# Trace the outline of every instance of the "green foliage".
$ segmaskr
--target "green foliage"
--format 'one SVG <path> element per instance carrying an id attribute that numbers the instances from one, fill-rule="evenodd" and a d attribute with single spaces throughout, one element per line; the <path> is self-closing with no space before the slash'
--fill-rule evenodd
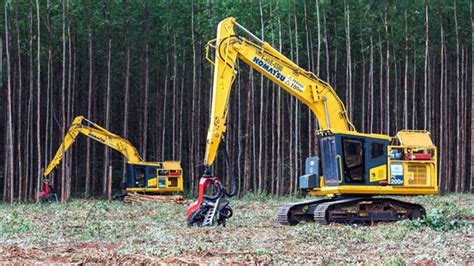
<path id="1" fill-rule="evenodd" d="M 402 255 L 397 255 L 397 256 L 383 260 L 380 264 L 382 265 L 393 266 L 404 266 L 408 263 L 405 262 L 405 260 Z"/>
<path id="2" fill-rule="evenodd" d="M 451 202 L 442 202 L 438 205 L 428 210 L 426 216 L 420 219 L 413 220 L 408 222 L 408 225 L 418 228 L 424 226 L 425 226 L 437 231 L 443 231 L 458 230 L 465 227 L 470 225 L 466 219 L 470 216 L 469 215 L 470 209 L 465 206 L 460 206 L 455 203 Z"/>
<path id="3" fill-rule="evenodd" d="M 30 223 L 19 215 L 17 211 L 13 211 L 12 213 L 8 214 L 6 214 L 2 217 L 0 227 L 0 232 L 3 234 L 13 234 L 23 232 L 28 232 L 30 229 Z"/>

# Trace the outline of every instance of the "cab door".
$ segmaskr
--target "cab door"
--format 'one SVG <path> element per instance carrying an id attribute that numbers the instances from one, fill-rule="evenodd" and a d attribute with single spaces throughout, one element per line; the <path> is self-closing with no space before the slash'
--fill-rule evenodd
<path id="1" fill-rule="evenodd" d="M 343 135 L 345 136 L 341 136 L 342 160 L 342 166 L 345 184 L 364 184 L 366 179 L 365 170 L 365 160 L 364 156 L 366 152 L 365 151 L 365 139 L 358 137 L 347 136 Z"/>
<path id="2" fill-rule="evenodd" d="M 339 178 L 341 174 L 339 166 L 341 162 L 341 157 L 337 154 L 336 141 L 336 136 L 329 136 L 321 138 L 321 144 L 320 148 L 322 164 L 322 170 L 324 178 L 324 182 L 325 186 L 335 186 L 339 185 L 340 178 Z"/>

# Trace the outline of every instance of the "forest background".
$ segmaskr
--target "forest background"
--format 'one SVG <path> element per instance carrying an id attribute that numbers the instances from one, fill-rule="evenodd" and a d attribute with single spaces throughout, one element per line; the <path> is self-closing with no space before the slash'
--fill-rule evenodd
<path id="1" fill-rule="evenodd" d="M 0 125 L 0 193 L 6 202 L 31 200 L 40 183 L 42 169 L 46 167 L 75 115 L 82 115 L 131 141 L 147 161 L 180 160 L 184 170 L 186 192 L 193 193 L 201 173 L 208 124 L 212 75 L 211 67 L 205 59 L 204 44 L 215 37 L 218 21 L 233 15 L 242 25 L 278 49 L 303 68 L 310 70 L 331 84 L 346 105 L 353 123 L 359 131 L 394 135 L 400 129 L 428 129 L 439 150 L 439 185 L 442 192 L 472 192 L 474 188 L 473 114 L 474 46 L 473 1 L 460 0 L 414 1 L 329 1 L 323 0 L 279 1 L 271 0 L 249 1 L 143 1 L 76 1 L 2 0 L 1 4 L 0 45 Z M 296 179 L 304 170 L 304 158 L 317 155 L 316 121 L 307 108 L 241 62 L 231 97 L 226 145 L 237 175 L 241 194 L 249 192 L 282 195 L 296 192 Z M 114 167 L 113 186 L 117 191 L 123 174 L 123 157 L 95 142 L 81 137 L 67 154 L 51 179 L 62 198 L 100 196 L 106 192 L 108 165 Z M 213 170 L 221 176 L 226 176 L 225 160 L 218 159 Z"/>

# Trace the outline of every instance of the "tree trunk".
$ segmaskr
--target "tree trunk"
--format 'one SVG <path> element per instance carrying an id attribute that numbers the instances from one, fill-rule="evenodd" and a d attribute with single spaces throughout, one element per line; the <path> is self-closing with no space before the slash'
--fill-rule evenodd
<path id="1" fill-rule="evenodd" d="M 439 115 L 440 121 L 438 128 L 439 128 L 439 154 L 445 153 L 445 149 L 444 124 L 444 107 L 446 99 L 444 92 L 445 88 L 444 87 L 444 79 L 445 57 L 444 59 L 445 51 L 444 31 L 443 22 L 443 17 L 442 12 L 440 7 L 440 38 L 441 36 L 440 45 L 440 101 L 439 108 L 440 106 L 440 111 Z M 445 162 L 445 158 L 442 156 L 440 156 L 439 164 L 438 179 L 438 185 L 441 189 L 445 187 L 446 180 L 444 174 Z M 440 2 L 440 6 L 444 6 L 441 4 Z"/>
<path id="2" fill-rule="evenodd" d="M 408 129 L 408 32 L 407 11 L 407 0 L 405 0 L 404 20 L 405 32 L 405 39 L 404 60 L 404 90 L 403 109 L 404 129 Z"/>
<path id="3" fill-rule="evenodd" d="M 29 88 L 27 120 L 27 140 L 26 145 L 27 149 L 25 158 L 27 162 L 33 162 L 32 164 L 28 164 L 27 172 L 28 178 L 27 184 L 29 188 L 28 194 L 33 196 L 33 191 L 37 189 L 34 180 L 36 179 L 34 159 L 34 149 L 33 110 L 34 98 L 33 100 L 34 80 L 33 57 L 33 3 L 31 0 L 29 7 L 29 15 L 28 13 L 29 21 L 29 55 Z"/>
<path id="4" fill-rule="evenodd" d="M 361 103 L 362 107 L 361 116 L 362 114 L 361 120 L 362 132 L 366 132 L 366 76 L 365 74 L 366 70 L 365 49 L 362 37 L 360 37 L 360 41 L 361 45 L 363 48 L 361 52 L 362 60 L 362 73 L 361 71 L 362 79 L 362 84 Z"/>
<path id="5" fill-rule="evenodd" d="M 41 48 L 40 41 L 41 43 L 40 26 L 39 3 L 40 1 L 36 0 L 36 7 L 37 29 L 37 119 L 36 123 L 37 131 L 36 129 L 37 135 L 36 133 L 37 143 L 37 182 L 36 191 L 39 191 L 40 184 L 40 180 L 42 175 L 41 158 L 41 87 L 40 83 L 41 77 L 41 67 L 40 60 Z"/>
<path id="6" fill-rule="evenodd" d="M 144 72 L 145 78 L 144 90 L 145 89 L 144 103 L 143 110 L 144 108 L 143 121 L 143 129 L 142 146 L 141 151 L 144 160 L 147 160 L 148 136 L 148 109 L 149 87 L 149 47 L 148 24 L 148 5 L 146 1 L 144 11 L 145 28 L 144 32 L 145 42 L 145 68 Z"/>
<path id="7" fill-rule="evenodd" d="M 380 31 L 378 35 L 379 39 L 379 57 L 380 61 L 379 68 L 379 120 L 379 133 L 383 134 L 384 128 L 384 119 L 383 114 L 389 111 L 386 109 L 384 110 L 384 101 L 383 94 L 384 96 L 383 81 L 383 63 L 384 65 L 383 58 L 383 47 L 380 33 Z"/>
<path id="8" fill-rule="evenodd" d="M 190 117 L 191 133 L 190 146 L 190 170 L 191 188 L 191 192 L 194 193 L 196 189 L 196 175 L 195 171 L 196 163 L 195 149 L 196 149 L 195 143 L 196 129 L 196 116 L 200 116 L 196 112 L 196 98 L 198 94 L 197 91 L 197 63 L 196 65 L 197 58 L 195 30 L 195 11 L 194 0 L 193 0 L 191 4 L 191 30 L 192 52 L 193 55 L 192 60 L 193 67 L 192 74 L 192 97 L 191 110 Z"/>
<path id="9" fill-rule="evenodd" d="M 5 28 L 5 43 L 7 74 L 7 88 L 6 107 L 7 111 L 6 140 L 6 158 L 5 156 L 6 163 L 5 180 L 9 180 L 8 189 L 9 187 L 9 192 L 8 199 L 10 203 L 13 203 L 14 197 L 14 152 L 13 131 L 12 92 L 12 88 L 11 73 L 12 71 L 10 55 L 10 36 L 9 32 L 8 7 L 8 2 L 5 2 L 4 10 L 5 22 L 4 26 Z M 5 189 L 4 192 L 6 194 Z"/>
<path id="10" fill-rule="evenodd" d="M 176 30 L 173 35 L 173 74 L 172 79 L 173 83 L 172 92 L 172 103 L 170 107 L 172 123 L 172 147 L 171 145 L 172 151 L 172 159 L 174 160 L 176 157 L 176 152 L 177 148 L 176 141 L 176 126 L 174 125 L 177 125 L 176 120 L 176 109 L 175 111 L 176 106 L 177 84 L 177 59 L 177 52 L 176 45 L 177 47 L 176 34 L 177 36 Z M 165 126 L 166 128 L 166 123 Z"/>
<path id="11" fill-rule="evenodd" d="M 428 76 L 429 44 L 429 13 L 427 0 L 425 0 L 425 46 L 424 67 L 424 99 L 423 103 L 424 111 L 424 122 L 423 127 L 426 131 L 427 130 L 428 122 L 428 101 L 427 97 L 428 93 Z"/>
<path id="12" fill-rule="evenodd" d="M 389 3 L 385 2 L 384 23 L 385 32 L 386 36 L 386 55 L 385 62 L 386 78 L 385 76 L 386 82 L 386 90 L 385 94 L 386 98 L 385 107 L 385 111 L 380 114 L 386 113 L 385 132 L 386 134 L 390 135 L 390 115 L 391 111 L 390 102 L 390 38 L 388 24 L 388 7 L 387 9 L 388 4 Z"/>
<path id="13" fill-rule="evenodd" d="M 93 55 L 92 33 L 91 4 L 91 0 L 86 2 L 86 18 L 87 22 L 88 42 L 88 77 L 87 116 L 88 119 L 92 119 L 92 109 L 93 75 L 93 64 L 94 60 Z M 86 154 L 85 185 L 85 196 L 88 197 L 91 195 L 91 152 L 90 141 L 91 140 L 87 139 L 86 150 Z"/>
<path id="14" fill-rule="evenodd" d="M 263 128 L 264 122 L 263 116 L 264 110 L 264 91 L 263 86 L 264 84 L 263 75 L 259 73 L 260 77 L 260 100 L 259 123 L 259 142 L 258 165 L 257 163 L 258 171 L 258 188 L 256 192 L 259 194 L 262 193 L 263 185 L 263 176 L 264 160 L 263 156 L 264 152 L 264 144 L 263 146 L 264 139 L 263 134 L 264 126 Z M 261 39 L 264 40 L 264 22 L 263 13 L 262 2 L 263 1 L 259 0 L 260 21 L 261 31 Z"/>
<path id="15" fill-rule="evenodd" d="M 49 152 L 49 147 L 52 146 L 52 142 L 53 142 L 51 126 L 52 122 L 52 105 L 51 107 L 52 89 L 52 46 L 51 42 L 52 42 L 51 17 L 50 2 L 51 1 L 47 0 L 46 3 L 47 14 L 46 19 L 46 24 L 48 32 L 48 53 L 47 74 L 46 97 L 46 121 L 44 133 L 45 135 L 44 163 L 44 166 L 48 164 L 50 156 L 48 152 Z"/>
<path id="16" fill-rule="evenodd" d="M 411 110 L 412 116 L 412 129 L 418 128 L 417 127 L 417 118 L 416 91 L 416 86 L 417 68 L 416 53 L 416 49 L 413 49 L 413 72 L 412 89 L 413 93 L 412 98 L 412 112 Z"/>
<path id="17" fill-rule="evenodd" d="M 473 0 L 471 0 L 470 3 L 470 11 L 471 29 L 471 125 L 470 123 L 471 130 L 470 139 L 471 137 L 470 152 L 470 192 L 474 192 L 474 93 L 472 90 L 473 87 L 474 89 L 474 27 L 473 4 Z"/>
<path id="18" fill-rule="evenodd" d="M 23 186 L 24 182 L 23 173 L 23 156 L 22 150 L 23 140 L 23 132 L 22 123 L 23 119 L 22 114 L 23 105 L 22 96 L 23 89 L 22 82 L 22 74 L 21 51 L 20 34 L 18 16 L 18 6 L 16 6 L 15 11 L 16 38 L 17 43 L 18 77 L 18 87 L 17 118 L 17 143 L 16 147 L 17 157 L 17 165 L 18 169 L 17 173 L 18 179 L 18 200 L 21 201 L 23 195 L 25 200 L 27 199 L 27 195 L 23 193 Z"/>
<path id="19" fill-rule="evenodd" d="M 277 165 L 278 169 L 277 174 L 277 182 L 275 190 L 277 195 L 281 195 L 282 187 L 283 165 L 283 161 L 282 128 L 282 116 L 281 111 L 282 105 L 281 94 L 281 90 L 278 90 L 277 95 L 276 113 L 277 119 L 277 148 L 276 146 L 277 154 Z M 283 50 L 282 49 L 282 35 L 281 20 L 279 15 L 278 20 L 279 51 Z"/>
<path id="20" fill-rule="evenodd" d="M 456 0 L 454 2 L 454 17 L 455 25 L 456 47 L 456 143 L 456 147 L 454 147 L 456 151 L 455 176 L 454 174 L 455 190 L 456 192 L 460 192 L 460 184 L 461 184 L 460 180 L 462 175 L 461 162 L 460 164 L 462 154 L 461 152 L 462 148 L 461 137 L 461 113 L 462 109 L 461 109 L 460 86 L 461 75 L 460 74 L 460 45 L 458 24 Z"/>
<path id="21" fill-rule="evenodd" d="M 5 159 L 4 162 L 3 179 L 4 180 L 3 185 L 3 196 L 2 200 L 5 201 L 6 201 L 7 189 L 7 183 L 8 181 L 6 177 L 7 173 L 7 169 L 8 161 L 7 162 L 8 154 L 8 149 L 5 149 L 3 153 Z M 3 37 L 4 36 L 0 35 L 0 81 L 3 81 Z"/>
<path id="22" fill-rule="evenodd" d="M 105 102 L 105 128 L 108 129 L 110 128 L 110 123 L 111 117 L 110 113 L 111 97 L 111 72 L 112 64 L 111 66 L 112 46 L 112 36 L 111 20 L 112 4 L 110 0 L 106 2 L 106 18 L 107 24 L 106 28 L 107 44 L 107 71 L 106 69 L 107 76 Z M 110 162 L 109 161 L 110 153 L 108 147 L 104 147 L 104 155 L 103 176 L 102 181 L 103 195 L 106 196 L 109 185 L 107 183 L 111 174 L 111 170 L 109 166 Z"/>
<path id="23" fill-rule="evenodd" d="M 345 26 L 345 34 L 346 56 L 346 100 L 347 110 L 349 113 L 349 117 L 351 121 L 353 120 L 352 95 L 352 68 L 351 51 L 350 28 L 350 14 L 348 1 L 344 0 L 344 4 Z"/>
<path id="24" fill-rule="evenodd" d="M 167 105 L 167 100 L 168 82 L 169 62 L 169 53 L 167 53 L 166 58 L 165 77 L 164 86 L 163 90 L 164 90 L 163 100 L 162 111 L 162 119 L 161 124 L 162 122 L 162 127 L 161 144 L 162 142 L 161 151 L 161 160 L 164 160 L 166 147 L 166 140 L 165 142 L 166 131 Z M 167 24 L 166 31 L 167 32 L 169 31 L 168 26 Z M 168 44 L 167 40 L 165 43 Z"/>
<path id="25" fill-rule="evenodd" d="M 375 100 L 374 93 L 374 50 L 372 33 L 371 32 L 369 36 L 370 46 L 370 53 L 369 74 L 369 100 L 370 106 L 369 104 L 370 109 L 370 113 L 369 120 L 370 118 L 369 125 L 369 133 L 373 133 L 374 131 L 374 98 Z"/>
<path id="26" fill-rule="evenodd" d="M 124 96 L 124 103 L 123 124 L 123 137 L 128 140 L 128 130 L 129 112 L 130 78 L 130 51 L 129 28 L 129 21 L 128 17 L 129 7 L 128 0 L 124 0 L 124 14 L 126 17 L 124 25 L 125 37 L 124 41 L 125 43 L 125 55 L 126 59 L 125 73 Z M 122 166 L 123 180 L 125 180 L 126 166 L 126 162 L 123 162 Z"/>
<path id="27" fill-rule="evenodd" d="M 69 0 L 63 0 L 62 3 L 62 65 L 61 88 L 61 136 L 65 136 L 66 132 L 66 112 L 65 107 L 66 73 L 66 36 L 65 27 L 66 23 L 67 1 Z M 61 184 L 60 182 L 61 188 L 61 199 L 60 199 L 62 203 L 67 200 L 65 191 L 66 175 L 66 160 L 63 160 L 63 163 L 61 163 Z M 63 154 L 65 152 L 63 147 Z"/>

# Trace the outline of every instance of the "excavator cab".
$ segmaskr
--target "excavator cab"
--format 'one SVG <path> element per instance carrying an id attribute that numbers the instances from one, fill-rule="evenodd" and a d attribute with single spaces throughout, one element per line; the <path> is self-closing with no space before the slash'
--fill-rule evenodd
<path id="1" fill-rule="evenodd" d="M 146 163 L 127 163 L 126 180 L 122 184 L 122 188 L 125 188 L 127 192 L 130 192 L 165 193 L 181 192 L 183 187 L 182 170 L 178 161 L 164 161 L 166 162 L 152 163 L 148 162 Z"/>
<path id="2" fill-rule="evenodd" d="M 300 189 L 307 191 L 316 188 L 320 188 L 324 186 L 357 185 L 380 185 L 380 180 L 386 180 L 385 175 L 385 171 L 374 171 L 386 167 L 387 161 L 386 153 L 389 142 L 388 138 L 376 138 L 356 135 L 342 134 L 328 134 L 320 138 L 321 158 L 317 157 L 311 157 L 306 160 L 306 173 L 299 178 Z"/>
<path id="3" fill-rule="evenodd" d="M 355 194 L 375 195 L 380 194 L 437 194 L 436 165 L 436 147 L 432 144 L 428 131 L 414 131 L 402 130 L 393 138 L 383 135 L 358 133 L 354 134 L 341 133 L 332 134 L 328 132 L 322 133 L 320 137 L 320 157 L 310 157 L 306 162 L 306 173 L 299 178 L 299 187 L 310 195 L 325 196 Z M 318 167 L 314 168 L 315 160 L 320 160 Z"/>

